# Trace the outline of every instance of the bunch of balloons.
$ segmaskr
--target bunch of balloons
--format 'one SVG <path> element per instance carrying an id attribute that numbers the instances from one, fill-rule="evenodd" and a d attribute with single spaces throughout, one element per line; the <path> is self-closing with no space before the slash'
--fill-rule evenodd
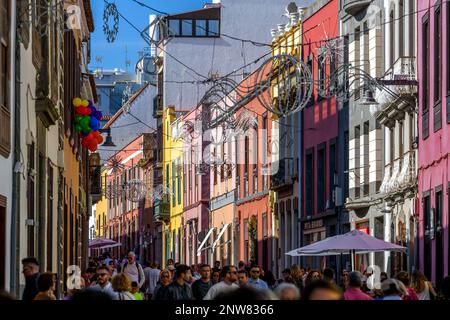
<path id="1" fill-rule="evenodd" d="M 75 98 L 73 101 L 73 105 L 75 108 L 76 117 L 75 115 L 75 131 L 79 133 L 82 140 L 81 144 L 83 147 L 87 148 L 92 152 L 96 152 L 98 144 L 103 143 L 103 138 L 100 134 L 98 130 L 100 129 L 100 121 L 102 117 L 102 113 L 95 108 L 93 102 L 90 100 L 83 100 L 79 98 Z"/>

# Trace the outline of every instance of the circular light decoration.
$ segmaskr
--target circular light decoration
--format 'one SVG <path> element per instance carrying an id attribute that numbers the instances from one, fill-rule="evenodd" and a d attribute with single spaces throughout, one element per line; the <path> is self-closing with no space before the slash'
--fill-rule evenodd
<path id="1" fill-rule="evenodd" d="M 114 42 L 116 38 L 118 32 L 119 26 L 119 14 L 116 5 L 112 3 L 108 3 L 105 8 L 103 16 L 103 30 L 107 40 L 110 43 Z M 109 25 L 110 19 L 111 17 L 113 20 L 113 25 L 111 29 Z"/>
<path id="2" fill-rule="evenodd" d="M 314 84 L 311 71 L 304 62 L 300 61 L 291 55 L 283 54 L 278 55 L 266 60 L 261 66 L 258 71 L 256 84 L 258 84 L 257 91 L 257 98 L 262 105 L 269 111 L 281 117 L 294 113 L 304 108 L 310 100 Z"/>
<path id="3" fill-rule="evenodd" d="M 124 186 L 127 197 L 131 202 L 139 202 L 145 198 L 147 189 L 145 184 L 142 180 L 138 179 L 134 179 L 129 181 Z"/>

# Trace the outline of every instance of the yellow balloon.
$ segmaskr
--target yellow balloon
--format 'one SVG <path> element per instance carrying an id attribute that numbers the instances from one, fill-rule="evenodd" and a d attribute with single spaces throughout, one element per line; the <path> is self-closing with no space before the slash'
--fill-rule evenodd
<path id="1" fill-rule="evenodd" d="M 88 107 L 89 105 L 89 104 L 88 100 L 83 100 L 81 105 L 85 107 Z"/>
<path id="2" fill-rule="evenodd" d="M 79 98 L 74 98 L 73 101 L 73 105 L 76 107 L 78 107 L 82 105 L 82 100 Z"/>

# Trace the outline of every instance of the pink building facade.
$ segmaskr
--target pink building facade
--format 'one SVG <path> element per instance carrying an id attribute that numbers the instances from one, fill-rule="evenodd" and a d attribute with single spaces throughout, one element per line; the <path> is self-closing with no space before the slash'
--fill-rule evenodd
<path id="1" fill-rule="evenodd" d="M 209 229 L 209 211 L 210 189 L 210 176 L 209 169 L 205 170 L 200 165 L 203 153 L 207 145 L 207 141 L 203 140 L 203 128 L 201 128 L 206 123 L 202 121 L 202 107 L 198 106 L 187 113 L 183 118 L 183 124 L 182 129 L 183 141 L 184 187 L 182 225 L 184 229 L 183 235 L 184 235 L 183 241 L 185 250 L 184 262 L 188 265 L 200 263 L 206 263 L 206 255 L 204 251 L 198 256 L 197 253 L 199 236 L 206 235 Z"/>
<path id="2" fill-rule="evenodd" d="M 450 209 L 450 161 L 449 157 L 450 147 L 450 49 L 448 45 L 450 41 L 450 3 L 445 1 L 428 1 L 419 0 L 418 5 L 418 51 L 419 107 L 418 172 L 418 199 L 417 206 L 419 214 L 419 224 L 418 228 L 420 268 L 435 285 L 439 287 L 443 278 L 449 274 L 450 256 L 450 239 L 449 235 Z"/>

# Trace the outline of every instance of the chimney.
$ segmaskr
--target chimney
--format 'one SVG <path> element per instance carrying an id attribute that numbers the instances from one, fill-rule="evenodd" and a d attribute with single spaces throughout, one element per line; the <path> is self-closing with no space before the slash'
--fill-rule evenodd
<path id="1" fill-rule="evenodd" d="M 150 55 L 153 57 L 157 57 L 157 47 L 155 43 L 159 40 L 159 36 L 158 21 L 158 16 L 153 14 L 149 16 L 149 21 L 150 25 L 149 30 L 149 37 L 151 41 L 150 51 Z"/>

